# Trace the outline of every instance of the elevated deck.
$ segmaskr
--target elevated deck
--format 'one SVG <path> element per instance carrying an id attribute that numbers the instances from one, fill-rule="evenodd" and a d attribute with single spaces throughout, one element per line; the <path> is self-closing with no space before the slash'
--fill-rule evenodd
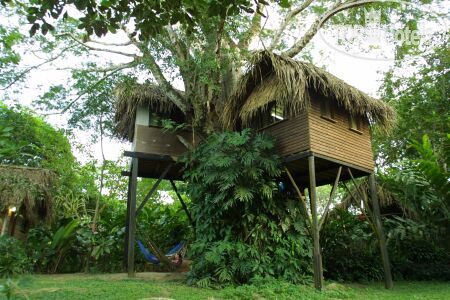
<path id="1" fill-rule="evenodd" d="M 182 180 L 181 165 L 176 163 L 178 158 L 187 151 L 187 146 L 183 144 L 182 140 L 190 144 L 194 144 L 198 142 L 191 131 L 184 130 L 175 132 L 171 132 L 158 126 L 154 126 L 136 125 L 134 135 L 132 151 L 126 151 L 124 155 L 128 157 L 133 157 L 138 159 L 138 177 L 149 178 L 158 178 L 168 169 L 163 179 Z"/>

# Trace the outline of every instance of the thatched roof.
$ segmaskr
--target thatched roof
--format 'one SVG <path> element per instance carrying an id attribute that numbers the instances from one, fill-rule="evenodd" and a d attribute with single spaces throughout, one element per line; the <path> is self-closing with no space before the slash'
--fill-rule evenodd
<path id="1" fill-rule="evenodd" d="M 384 185 L 378 181 L 376 181 L 376 188 L 380 209 L 383 215 L 399 214 L 409 216 L 409 217 L 413 216 L 413 212 L 403 203 L 397 199 L 393 193 L 387 189 L 386 189 Z M 357 201 L 362 202 L 361 196 L 370 201 L 370 187 L 367 178 L 365 178 L 357 183 L 358 187 L 358 191 L 354 185 L 348 186 L 350 190 L 350 193 L 347 191 L 342 200 L 330 213 L 331 216 L 333 216 L 337 210 L 347 210 L 352 206 L 356 208 L 361 204 L 355 202 Z M 352 197 L 358 198 L 356 200 Z"/>
<path id="2" fill-rule="evenodd" d="M 315 92 L 328 98 L 333 99 L 342 107 L 353 114 L 368 117 L 371 123 L 376 123 L 383 128 L 389 128 L 395 119 L 395 114 L 392 108 L 384 102 L 373 98 L 320 68 L 308 63 L 297 61 L 288 57 L 274 54 L 267 51 L 262 51 L 256 53 L 251 59 L 248 70 L 241 83 L 227 103 L 222 120 L 225 128 L 233 129 L 241 124 L 245 126 L 252 124 L 253 120 L 259 118 L 271 108 L 275 103 L 284 109 L 286 116 L 294 116 L 303 110 L 308 108 L 310 104 L 310 92 Z"/>
<path id="3" fill-rule="evenodd" d="M 53 171 L 45 169 L 8 165 L 0 165 L 0 211 L 13 207 L 17 207 L 19 213 L 23 214 L 26 219 L 31 222 L 37 221 L 37 219 L 49 219 L 52 212 L 52 197 L 50 191 L 52 183 L 57 176 Z"/>
<path id="4" fill-rule="evenodd" d="M 116 106 L 115 113 L 116 133 L 122 138 L 132 141 L 134 134 L 134 130 L 137 107 L 140 106 L 149 107 L 151 111 L 167 117 L 172 116 L 180 116 L 184 114 L 175 106 L 166 95 L 162 88 L 155 84 L 149 83 L 140 84 L 138 83 L 124 83 L 117 86 L 115 90 Z"/>

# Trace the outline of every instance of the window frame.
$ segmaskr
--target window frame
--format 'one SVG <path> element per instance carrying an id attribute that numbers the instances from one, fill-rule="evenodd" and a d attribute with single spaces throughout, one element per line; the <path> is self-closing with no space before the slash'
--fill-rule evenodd
<path id="1" fill-rule="evenodd" d="M 353 131 L 359 134 L 363 134 L 362 129 L 362 121 L 360 116 L 356 116 L 350 113 L 349 112 L 348 119 L 349 130 Z"/>
<path id="2" fill-rule="evenodd" d="M 322 98 L 320 101 L 320 114 L 321 118 L 322 118 L 333 123 L 337 123 L 337 121 L 335 118 L 335 111 L 331 105 L 330 101 L 328 99 Z"/>

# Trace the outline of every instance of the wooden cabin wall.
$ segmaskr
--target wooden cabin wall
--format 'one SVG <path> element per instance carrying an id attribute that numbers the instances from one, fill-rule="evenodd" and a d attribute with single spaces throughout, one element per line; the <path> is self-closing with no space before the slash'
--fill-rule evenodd
<path id="1" fill-rule="evenodd" d="M 178 135 L 183 137 L 187 141 L 192 143 L 192 132 L 188 131 L 183 131 L 175 133 L 165 131 L 160 127 L 154 126 L 136 125 L 135 130 L 135 135 L 133 140 L 134 146 L 134 150 L 132 151 L 162 155 L 168 155 L 175 158 L 188 150 L 180 141 L 177 136 Z"/>
<path id="2" fill-rule="evenodd" d="M 297 116 L 289 119 L 284 120 L 262 128 L 261 131 L 269 134 L 276 139 L 276 147 L 275 151 L 281 156 L 285 157 L 294 154 L 308 150 L 310 146 L 309 141 L 308 115 L 306 111 Z"/>
<path id="3" fill-rule="evenodd" d="M 360 118 L 360 125 L 361 123 L 360 133 L 351 130 L 349 124 L 349 113 L 338 107 L 336 102 L 331 101 L 331 108 L 334 112 L 334 118 L 335 122 L 325 119 L 321 115 L 320 102 L 315 95 L 311 102 L 311 106 L 308 116 L 308 121 L 310 149 L 312 152 L 352 164 L 370 171 L 374 169 L 373 155 L 371 145 L 371 135 L 367 119 Z"/>

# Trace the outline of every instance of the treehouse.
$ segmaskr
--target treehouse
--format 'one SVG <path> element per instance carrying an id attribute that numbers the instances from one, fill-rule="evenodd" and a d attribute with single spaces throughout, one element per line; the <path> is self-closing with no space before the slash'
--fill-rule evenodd
<path id="1" fill-rule="evenodd" d="M 177 158 L 187 150 L 188 145 L 194 145 L 197 141 L 192 131 L 184 130 L 171 130 L 164 127 L 165 124 L 180 124 L 185 122 L 185 118 L 183 114 L 167 97 L 160 87 L 152 84 L 136 84 L 129 86 L 122 86 L 116 89 L 116 98 L 117 98 L 115 119 L 116 123 L 116 131 L 119 136 L 132 142 L 132 151 L 125 151 L 125 156 L 133 157 L 137 159 L 138 171 L 138 177 L 151 178 L 158 178 L 163 174 L 164 179 L 178 180 L 182 178 L 179 166 L 174 164 Z"/>
<path id="2" fill-rule="evenodd" d="M 374 125 L 387 130 L 395 120 L 395 112 L 385 103 L 371 97 L 325 71 L 308 63 L 297 61 L 285 56 L 280 56 L 266 51 L 262 51 L 255 54 L 251 60 L 247 71 L 234 93 L 227 102 L 223 116 L 224 127 L 230 130 L 240 130 L 244 128 L 252 128 L 269 134 L 275 138 L 277 147 L 276 151 L 284 162 L 286 178 L 296 191 L 305 211 L 309 211 L 302 190 L 308 188 L 312 232 L 314 244 L 313 262 L 315 287 L 321 290 L 323 277 L 322 262 L 319 241 L 320 229 L 328 213 L 339 181 L 345 186 L 357 204 L 362 199 L 360 205 L 370 211 L 370 219 L 379 241 L 385 275 L 385 288 L 392 288 L 392 279 L 381 219 L 375 180 L 370 127 Z M 323 214 L 319 222 L 317 211 L 317 201 L 316 185 L 333 184 L 332 189 Z M 370 197 L 361 193 L 355 178 L 367 176 L 370 189 Z M 345 184 L 350 179 L 357 192 L 356 197 Z"/>
<path id="3" fill-rule="evenodd" d="M 343 166 L 350 169 L 355 178 L 371 174 L 375 170 L 371 144 L 370 126 L 375 125 L 385 128 L 390 126 L 394 118 L 394 112 L 386 103 L 372 98 L 325 71 L 310 64 L 261 51 L 253 59 L 248 72 L 226 108 L 223 122 L 227 128 L 237 130 L 247 127 L 253 128 L 269 134 L 275 138 L 277 146 L 276 150 L 299 185 L 306 188 L 309 184 L 309 170 L 307 157 L 311 156 L 315 157 L 315 176 L 317 185 L 333 183 L 338 169 Z M 342 172 L 341 180 L 351 179 L 349 172 Z"/>
<path id="4" fill-rule="evenodd" d="M 376 234 L 379 239 L 386 279 L 386 287 L 392 287 L 392 281 L 381 221 L 374 177 L 374 162 L 371 144 L 371 126 L 377 126 L 385 130 L 393 123 L 395 114 L 387 104 L 369 96 L 318 67 L 286 57 L 263 51 L 255 54 L 250 62 L 248 70 L 225 105 L 221 121 L 223 128 L 230 130 L 249 128 L 269 134 L 276 139 L 276 151 L 282 159 L 285 169 L 285 179 L 297 194 L 306 212 L 308 205 L 302 191 L 308 189 L 312 231 L 314 242 L 314 280 L 317 289 L 322 287 L 322 271 L 319 238 L 320 228 L 329 210 L 339 182 L 351 181 L 356 188 L 355 178 L 369 176 L 370 205 L 366 194 L 364 206 L 371 206 Z M 126 249 L 129 276 L 134 276 L 134 241 L 135 219 L 162 179 L 170 179 L 175 192 L 177 188 L 172 180 L 182 178 L 180 168 L 173 164 L 179 156 L 200 139 L 188 131 L 167 132 L 161 127 L 166 121 L 184 123 L 183 114 L 156 85 L 147 84 L 117 89 L 118 102 L 116 115 L 117 133 L 133 142 L 133 150 L 124 153 L 132 159 L 130 171 L 123 174 L 129 177 Z M 136 177 L 159 178 L 136 210 Z M 316 185 L 334 184 L 322 218 L 318 221 Z M 178 193 L 178 197 L 192 223 L 191 216 Z"/>
<path id="5" fill-rule="evenodd" d="M 178 124 L 185 123 L 184 115 L 169 99 L 159 86 L 151 84 L 120 85 L 116 90 L 116 110 L 115 114 L 116 132 L 120 137 L 132 142 L 132 151 L 125 151 L 124 156 L 132 157 L 130 170 L 121 173 L 130 178 L 128 187 L 125 244 L 125 264 L 128 270 L 128 277 L 134 277 L 134 259 L 136 219 L 146 203 L 156 191 L 162 179 L 169 179 L 175 192 L 185 211 L 191 224 L 193 224 L 192 218 L 182 198 L 178 192 L 174 180 L 182 179 L 181 167 L 175 164 L 177 158 L 185 152 L 190 145 L 194 145 L 199 141 L 192 131 L 184 130 L 167 130 L 165 124 Z M 147 178 L 158 178 L 145 197 L 136 209 L 137 200 L 136 195 L 138 177 Z M 146 256 L 151 256 L 147 249 Z M 161 261 L 166 257 L 160 255 Z M 158 249 L 154 254 L 162 252 Z M 151 247 L 156 250 L 156 244 Z M 145 247 L 141 243 L 139 247 Z"/>

